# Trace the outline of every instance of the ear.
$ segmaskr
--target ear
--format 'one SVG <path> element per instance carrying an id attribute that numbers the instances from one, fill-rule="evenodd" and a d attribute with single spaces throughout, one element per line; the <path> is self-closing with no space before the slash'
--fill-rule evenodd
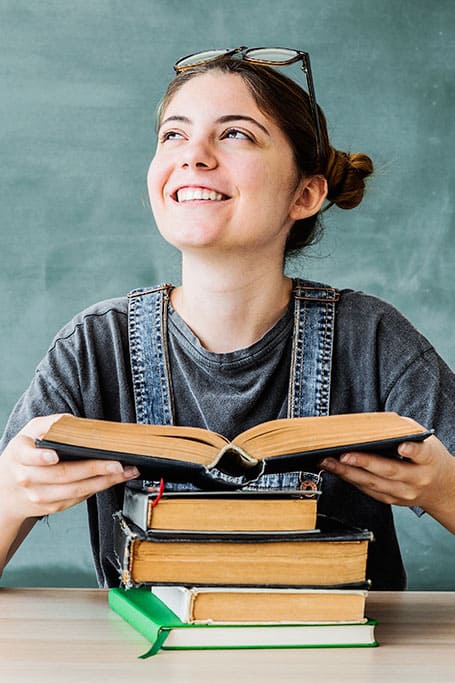
<path id="1" fill-rule="evenodd" d="M 318 213 L 327 195 L 328 190 L 327 181 L 325 177 L 321 175 L 317 175 L 302 179 L 296 192 L 293 203 L 290 210 L 290 216 L 294 221 L 303 219 Z"/>

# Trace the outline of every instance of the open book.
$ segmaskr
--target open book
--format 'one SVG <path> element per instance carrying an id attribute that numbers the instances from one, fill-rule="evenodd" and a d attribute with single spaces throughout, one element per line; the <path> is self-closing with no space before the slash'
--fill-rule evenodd
<path id="1" fill-rule="evenodd" d="M 119 423 L 64 415 L 55 422 L 44 436 L 36 442 L 37 446 L 55 449 L 62 460 L 89 458 L 113 459 L 137 466 L 144 478 L 164 478 L 171 481 L 193 482 L 204 488 L 208 483 L 227 482 L 240 486 L 265 473 L 289 472 L 296 470 L 310 470 L 326 455 L 336 456 L 351 450 L 367 451 L 398 458 L 397 447 L 402 441 L 421 440 L 433 433 L 392 412 L 333 415 L 320 417 L 291 418 L 268 421 L 246 430 L 230 441 L 221 435 L 206 429 L 180 426 Z"/>

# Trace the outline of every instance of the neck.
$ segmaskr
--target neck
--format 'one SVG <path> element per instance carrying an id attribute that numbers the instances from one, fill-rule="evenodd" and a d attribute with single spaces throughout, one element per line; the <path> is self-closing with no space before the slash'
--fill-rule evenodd
<path id="1" fill-rule="evenodd" d="M 171 297 L 174 308 L 190 327 L 206 349 L 220 354 L 247 347 L 260 339 L 278 320 L 283 314 L 289 302 L 293 282 L 283 274 L 281 263 L 268 262 L 257 258 L 246 264 L 244 259 L 233 259 L 229 264 L 225 257 L 219 262 L 209 262 L 185 255 L 182 265 L 182 285 L 173 290 Z"/>

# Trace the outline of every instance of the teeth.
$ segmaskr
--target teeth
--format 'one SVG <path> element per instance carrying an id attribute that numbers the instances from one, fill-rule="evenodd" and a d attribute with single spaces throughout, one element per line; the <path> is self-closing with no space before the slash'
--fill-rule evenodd
<path id="1" fill-rule="evenodd" d="M 219 201 L 223 199 L 223 195 L 214 191 L 203 188 L 182 188 L 176 192 L 177 202 L 182 202 L 196 200 L 208 200 Z"/>

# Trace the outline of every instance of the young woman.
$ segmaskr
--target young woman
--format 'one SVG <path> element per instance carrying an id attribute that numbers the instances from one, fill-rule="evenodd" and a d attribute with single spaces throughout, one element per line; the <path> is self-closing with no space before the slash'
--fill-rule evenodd
<path id="1" fill-rule="evenodd" d="M 362 200 L 365 179 L 372 171 L 371 159 L 361 154 L 347 155 L 329 144 L 324 116 L 316 104 L 307 54 L 292 50 L 239 50 L 223 53 L 206 53 L 181 60 L 159 110 L 157 150 L 148 173 L 149 196 L 159 230 L 182 254 L 182 284 L 135 291 L 127 298 L 102 302 L 80 314 L 60 332 L 12 414 L 3 437 L 0 464 L 0 563 L 3 567 L 37 519 L 88 499 L 91 538 L 100 585 L 117 585 L 118 578 L 112 564 L 111 514 L 121 506 L 124 483 L 138 475 L 134 468 L 98 461 L 60 463 L 55 452 L 36 449 L 34 439 L 44 433 L 59 412 L 118 421 L 188 424 L 211 428 L 229 437 L 259 422 L 278 417 L 393 410 L 435 430 L 435 435 L 420 443 L 403 443 L 399 449 L 409 462 L 391 461 L 376 454 L 348 453 L 339 460 L 325 459 L 320 510 L 373 532 L 377 541 L 371 546 L 368 573 L 376 589 L 403 589 L 405 577 L 389 505 L 414 506 L 418 515 L 424 510 L 455 533 L 455 421 L 455 377 L 427 341 L 396 310 L 380 300 L 357 292 L 287 278 L 283 270 L 285 254 L 310 244 L 316 235 L 321 208 L 328 203 L 351 209 Z M 300 61 L 307 76 L 307 92 L 264 62 L 277 60 L 284 64 Z M 262 477 L 256 487 L 300 486 L 301 472 Z"/>

